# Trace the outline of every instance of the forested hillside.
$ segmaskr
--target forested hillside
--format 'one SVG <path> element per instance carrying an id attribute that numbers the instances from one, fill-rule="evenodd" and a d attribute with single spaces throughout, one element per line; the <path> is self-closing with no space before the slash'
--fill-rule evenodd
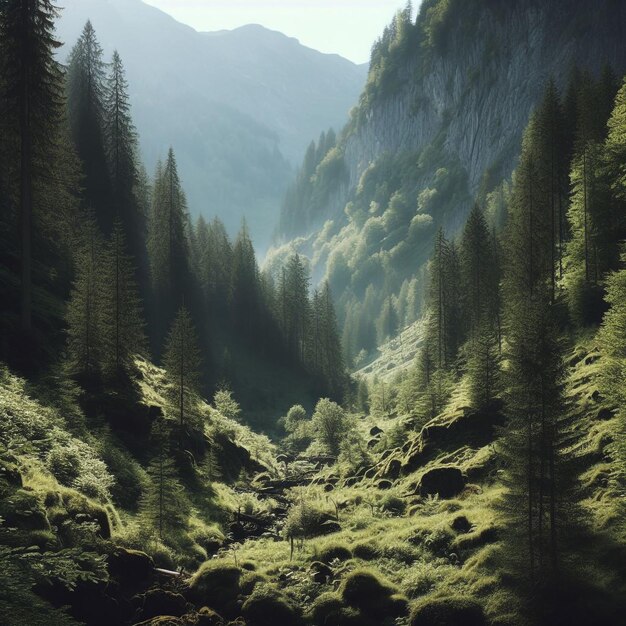
<path id="1" fill-rule="evenodd" d="M 389 328 L 403 328 L 418 318 L 423 310 L 422 294 L 428 281 L 424 269 L 439 227 L 452 237 L 458 234 L 476 198 L 488 210 L 490 223 L 497 224 L 506 187 L 502 185 L 516 166 L 523 131 L 532 110 L 540 101 L 545 84 L 552 79 L 560 90 L 578 89 L 575 67 L 599 78 L 607 65 L 620 77 L 626 68 L 626 52 L 621 44 L 626 20 L 622 3 L 603 0 L 592 4 L 573 0 L 508 2 L 429 0 L 421 3 L 416 20 L 410 5 L 398 15 L 373 47 L 368 81 L 349 122 L 332 146 L 319 144 L 306 155 L 297 181 L 285 197 L 275 251 L 269 255 L 269 264 L 279 263 L 283 255 L 294 249 L 310 258 L 315 278 L 327 278 L 338 297 L 338 313 L 348 357 L 360 366 L 375 355 L 376 346 L 390 336 Z M 395 310 L 389 321 L 389 301 Z"/>
<path id="2" fill-rule="evenodd" d="M 426 1 L 415 24 L 409 4 L 374 47 L 370 82 L 349 126 L 339 137 L 327 130 L 311 146 L 283 211 L 328 207 L 340 179 L 348 202 L 340 231 L 329 221 L 320 231 L 330 237 L 311 260 L 296 251 L 311 244 L 303 239 L 282 248 L 260 269 L 246 222 L 232 239 L 221 220 L 191 219 L 174 149 L 165 150 L 154 171 L 146 172 L 133 120 L 132 91 L 120 53 L 105 57 L 92 22 L 87 21 L 64 66 L 58 62 L 54 26 L 59 11 L 51 0 L 6 0 L 0 8 L 0 624 L 21 626 L 622 626 L 626 609 L 626 71 L 618 62 L 625 48 L 615 43 L 622 5 L 604 1 L 582 36 L 571 2 L 470 3 Z M 346 150 L 407 85 L 392 79 L 400 43 L 432 65 L 429 81 L 448 82 L 436 60 L 464 47 L 459 31 L 480 26 L 496 40 L 514 23 L 535 43 L 546 15 L 563 35 L 545 43 L 544 56 L 573 67 L 566 74 L 534 76 L 522 50 L 499 49 L 477 66 L 519 72 L 537 96 L 506 159 L 496 150 L 463 167 L 462 186 L 428 187 L 416 172 L 415 152 L 386 148 L 350 192 L 351 171 Z M 440 154 L 463 154 L 461 139 L 452 135 L 421 153 L 419 171 L 450 182 Z M 324 254 L 332 260 L 342 249 L 354 262 L 329 265 L 328 279 L 320 280 Z M 449 125 L 470 128 L 475 110 L 461 106 Z M 468 102 L 490 92 L 478 74 L 465 93 Z M 500 166 L 478 186 L 480 165 L 502 157 Z M 484 135 L 503 138 L 502 129 L 494 132 L 490 95 Z M 399 257 L 375 251 L 394 234 Z M 434 83 L 425 83 L 423 99 L 438 98 Z M 344 310 L 342 340 L 333 294 Z M 593 61 L 602 47 L 614 66 Z M 587 59 L 578 56 L 578 38 L 587 43 Z M 384 345 L 377 361 L 365 363 L 378 344 Z M 421 141 L 409 127 L 407 140 Z"/>
<path id="3" fill-rule="evenodd" d="M 296 40 L 252 24 L 232 31 L 200 33 L 139 0 L 66 0 L 56 26 L 58 39 L 65 44 L 58 52 L 61 62 L 66 62 L 72 46 L 89 18 L 97 31 L 107 62 L 116 48 L 123 58 L 132 87 L 130 98 L 144 162 L 151 172 L 171 144 L 175 149 L 192 216 L 218 217 L 224 222 L 230 236 L 235 236 L 243 216 L 247 218 L 254 243 L 265 254 L 278 216 L 280 199 L 292 177 L 292 171 L 302 159 L 310 137 L 329 125 L 339 128 L 347 121 L 349 111 L 365 83 L 366 69 L 336 55 L 325 55 L 299 44 Z"/>

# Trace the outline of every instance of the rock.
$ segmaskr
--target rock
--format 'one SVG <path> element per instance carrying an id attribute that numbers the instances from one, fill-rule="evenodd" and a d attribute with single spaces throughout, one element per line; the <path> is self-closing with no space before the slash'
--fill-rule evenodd
<path id="1" fill-rule="evenodd" d="M 437 495 L 442 498 L 452 498 L 459 494 L 463 489 L 467 480 L 460 468 L 452 466 L 444 466 L 435 468 L 426 472 L 421 479 L 418 487 L 420 496 Z"/>
<path id="2" fill-rule="evenodd" d="M 384 473 L 385 477 L 395 479 L 399 478 L 402 466 L 401 460 L 396 459 L 392 459 L 389 463 L 386 468 Z"/>
<path id="3" fill-rule="evenodd" d="M 376 486 L 376 487 L 381 490 L 387 490 L 391 489 L 393 485 L 391 481 L 389 480 L 384 479 L 379 481 L 378 482 Z"/>
<path id="4" fill-rule="evenodd" d="M 371 437 L 375 437 L 383 434 L 384 432 L 382 429 L 377 426 L 374 426 L 370 431 L 370 435 Z"/>
<path id="5" fill-rule="evenodd" d="M 595 419 L 601 421 L 607 421 L 613 418 L 615 415 L 614 411 L 606 407 L 601 407 L 596 414 Z"/>
<path id="6" fill-rule="evenodd" d="M 154 589 L 148 591 L 142 595 L 137 597 L 137 603 L 140 608 L 140 618 L 145 620 L 164 615 L 177 617 L 181 617 L 186 611 L 186 600 L 182 595 L 161 589 Z"/>
<path id="7" fill-rule="evenodd" d="M 222 613 L 233 613 L 236 608 L 236 603 L 240 590 L 239 585 L 243 570 L 232 565 L 215 561 L 206 561 L 192 577 L 186 594 L 189 600 L 200 606 L 209 606 Z"/>
<path id="8" fill-rule="evenodd" d="M 320 584 L 325 584 L 333 578 L 333 570 L 326 564 L 319 561 L 316 561 L 311 564 L 311 569 L 313 573 L 312 578 L 315 583 Z"/>
<path id="9" fill-rule="evenodd" d="M 246 621 L 247 626 L 299 626 L 300 620 L 296 611 L 287 598 L 277 591 L 269 587 L 264 587 L 256 591 L 245 602 L 242 607 L 242 614 Z"/>
<path id="10" fill-rule="evenodd" d="M 367 444 L 368 449 L 372 449 L 374 448 L 379 444 L 380 440 L 376 438 L 372 438 L 374 439 L 370 439 Z"/>
<path id="11" fill-rule="evenodd" d="M 195 625 L 200 626 L 220 626 L 224 623 L 222 617 L 212 609 L 208 607 L 202 607 L 197 613 L 195 622 L 191 622 Z"/>
<path id="12" fill-rule="evenodd" d="M 328 493 L 333 491 L 334 489 L 334 485 L 330 483 L 328 483 L 324 485 L 324 492 Z"/>
<path id="13" fill-rule="evenodd" d="M 471 530 L 472 526 L 467 517 L 463 515 L 458 515 L 453 521 L 451 525 L 452 529 L 459 533 L 463 534 L 467 533 Z"/>
<path id="14" fill-rule="evenodd" d="M 0 516 L 3 520 L 4 526 L 21 530 L 36 531 L 45 531 L 50 530 L 50 524 L 40 501 L 38 497 L 33 493 L 25 489 L 17 489 L 12 494 L 0 501 Z"/>
<path id="15" fill-rule="evenodd" d="M 107 568 L 111 577 L 117 581 L 124 588 L 137 589 L 146 585 L 151 579 L 154 573 L 155 565 L 153 559 L 143 552 L 117 547 L 107 558 Z"/>

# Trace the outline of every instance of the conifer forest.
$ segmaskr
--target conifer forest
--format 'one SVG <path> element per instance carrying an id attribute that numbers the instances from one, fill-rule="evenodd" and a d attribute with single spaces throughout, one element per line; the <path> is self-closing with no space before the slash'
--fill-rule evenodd
<path id="1" fill-rule="evenodd" d="M 141 0 L 0 0 L 0 626 L 626 626 L 626 0 L 422 0 L 401 6 L 379 33 L 366 66 L 318 51 L 260 25 L 203 34 Z"/>

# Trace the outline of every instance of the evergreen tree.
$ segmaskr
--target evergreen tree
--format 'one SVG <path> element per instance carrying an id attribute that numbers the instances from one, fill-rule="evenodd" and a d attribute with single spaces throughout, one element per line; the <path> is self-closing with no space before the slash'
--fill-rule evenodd
<path id="1" fill-rule="evenodd" d="M 482 323 L 486 320 L 490 323 L 495 323 L 497 315 L 498 299 L 495 294 L 499 288 L 498 282 L 499 278 L 496 266 L 496 261 L 493 247 L 485 218 L 480 208 L 475 204 L 466 223 L 460 244 L 461 268 L 461 280 L 464 310 L 468 328 L 470 340 L 476 336 Z"/>
<path id="2" fill-rule="evenodd" d="M 308 269 L 300 256 L 296 253 L 289 260 L 281 281 L 279 298 L 282 312 L 282 325 L 284 330 L 286 343 L 290 351 L 301 363 L 305 363 L 309 338 L 309 332 L 311 321 L 311 310 L 309 298 L 310 279 Z"/>
<path id="3" fill-rule="evenodd" d="M 33 307 L 33 235 L 35 206 L 42 201 L 41 193 L 46 185 L 45 168 L 54 168 L 50 162 L 58 155 L 57 143 L 62 122 L 62 69 L 55 57 L 55 51 L 61 44 L 54 38 L 54 20 L 57 16 L 57 9 L 50 0 L 5 0 L 0 7 L 0 60 L 3 79 L 0 84 L 6 133 L 16 133 L 11 155 L 17 154 L 14 170 L 19 181 L 19 189 L 16 194 L 19 200 L 19 235 L 21 330 L 28 335 L 32 329 Z M 7 153 L 5 165 L 10 161 Z"/>
<path id="4" fill-rule="evenodd" d="M 619 425 L 614 437 L 614 451 L 611 471 L 614 485 L 621 498 L 617 498 L 618 513 L 623 517 L 624 501 L 623 497 L 626 493 L 626 415 L 625 411 L 626 403 L 626 328 L 626 270 L 622 268 L 610 276 L 607 281 L 607 301 L 610 306 L 604 318 L 599 335 L 600 346 L 602 351 L 601 370 L 601 388 L 603 393 L 618 409 Z M 626 256 L 622 256 L 622 262 L 626 264 Z"/>
<path id="5" fill-rule="evenodd" d="M 498 334 L 495 326 L 485 321 L 476 331 L 469 356 L 467 369 L 469 380 L 469 390 L 471 406 L 478 409 L 489 409 L 500 394 L 500 350 Z"/>
<path id="6" fill-rule="evenodd" d="M 121 221 L 117 220 L 115 224 L 106 255 L 106 270 L 105 274 L 106 292 L 104 300 L 103 327 L 105 345 L 104 368 L 106 373 L 119 379 L 127 372 L 134 356 L 145 351 L 144 322 L 135 277 L 135 269 L 133 262 L 126 249 L 126 239 Z"/>
<path id="7" fill-rule="evenodd" d="M 167 539 L 171 534 L 181 530 L 185 525 L 189 511 L 189 507 L 184 495 L 184 490 L 178 478 L 176 468 L 171 456 L 168 444 L 168 430 L 164 419 L 160 419 L 155 426 L 152 434 L 155 452 L 148 468 L 148 473 L 150 480 L 140 502 L 140 509 L 142 520 L 149 532 L 156 532 L 160 540 Z"/>
<path id="8" fill-rule="evenodd" d="M 182 302 L 189 283 L 189 249 L 187 235 L 187 209 L 185 196 L 180 184 L 174 152 L 170 147 L 165 165 L 157 168 L 154 187 L 148 243 L 153 293 L 153 300 L 151 316 L 153 320 L 153 343 L 157 343 L 161 340 L 177 309 Z"/>
<path id="9" fill-rule="evenodd" d="M 169 385 L 168 398 L 178 419 L 179 427 L 179 442 L 182 449 L 185 432 L 188 426 L 198 427 L 198 417 L 196 409 L 197 395 L 201 372 L 201 360 L 196 332 L 189 312 L 183 304 L 179 310 L 172 325 L 166 344 L 164 363 Z"/>
<path id="10" fill-rule="evenodd" d="M 102 50 L 99 44 L 92 24 L 88 20 L 80 37 L 70 53 L 67 74 L 67 91 L 70 126 L 73 142 L 83 167 L 84 181 L 84 199 L 87 206 L 94 209 L 100 228 L 107 236 L 112 230 L 115 213 L 111 192 L 111 187 L 104 136 L 105 68 Z"/>
<path id="11" fill-rule="evenodd" d="M 104 296 L 107 278 L 102 271 L 104 259 L 104 244 L 94 215 L 89 215 L 85 220 L 82 229 L 78 251 L 75 254 L 76 265 L 75 270 L 75 278 L 67 310 L 68 340 L 68 363 L 71 373 L 75 376 L 90 382 L 101 374 L 105 350 L 103 328 Z"/>
<path id="12" fill-rule="evenodd" d="M 262 315 L 259 273 L 254 250 L 247 226 L 244 222 L 233 247 L 231 274 L 231 280 L 230 303 L 234 327 L 249 340 L 262 341 L 255 334 L 260 315 Z"/>
<path id="13" fill-rule="evenodd" d="M 103 116 L 104 139 L 110 175 L 113 202 L 115 207 L 116 219 L 121 220 L 128 242 L 129 251 L 137 264 L 137 276 L 141 283 L 142 293 L 147 294 L 148 278 L 146 240 L 146 220 L 147 214 L 142 206 L 140 184 L 140 174 L 137 162 L 137 134 L 131 118 L 127 83 L 124 68 L 119 54 L 115 51 L 105 85 Z"/>

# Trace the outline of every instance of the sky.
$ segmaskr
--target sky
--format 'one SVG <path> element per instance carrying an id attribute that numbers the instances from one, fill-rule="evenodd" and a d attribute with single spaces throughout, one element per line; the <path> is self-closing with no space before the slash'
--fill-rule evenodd
<path id="1" fill-rule="evenodd" d="M 298 39 L 302 44 L 326 53 L 336 53 L 357 63 L 368 62 L 372 44 L 391 21 L 395 12 L 405 6 L 407 0 L 143 0 L 148 4 L 158 7 L 178 20 L 200 31 L 211 31 L 234 28 L 247 24 L 259 24 Z"/>

